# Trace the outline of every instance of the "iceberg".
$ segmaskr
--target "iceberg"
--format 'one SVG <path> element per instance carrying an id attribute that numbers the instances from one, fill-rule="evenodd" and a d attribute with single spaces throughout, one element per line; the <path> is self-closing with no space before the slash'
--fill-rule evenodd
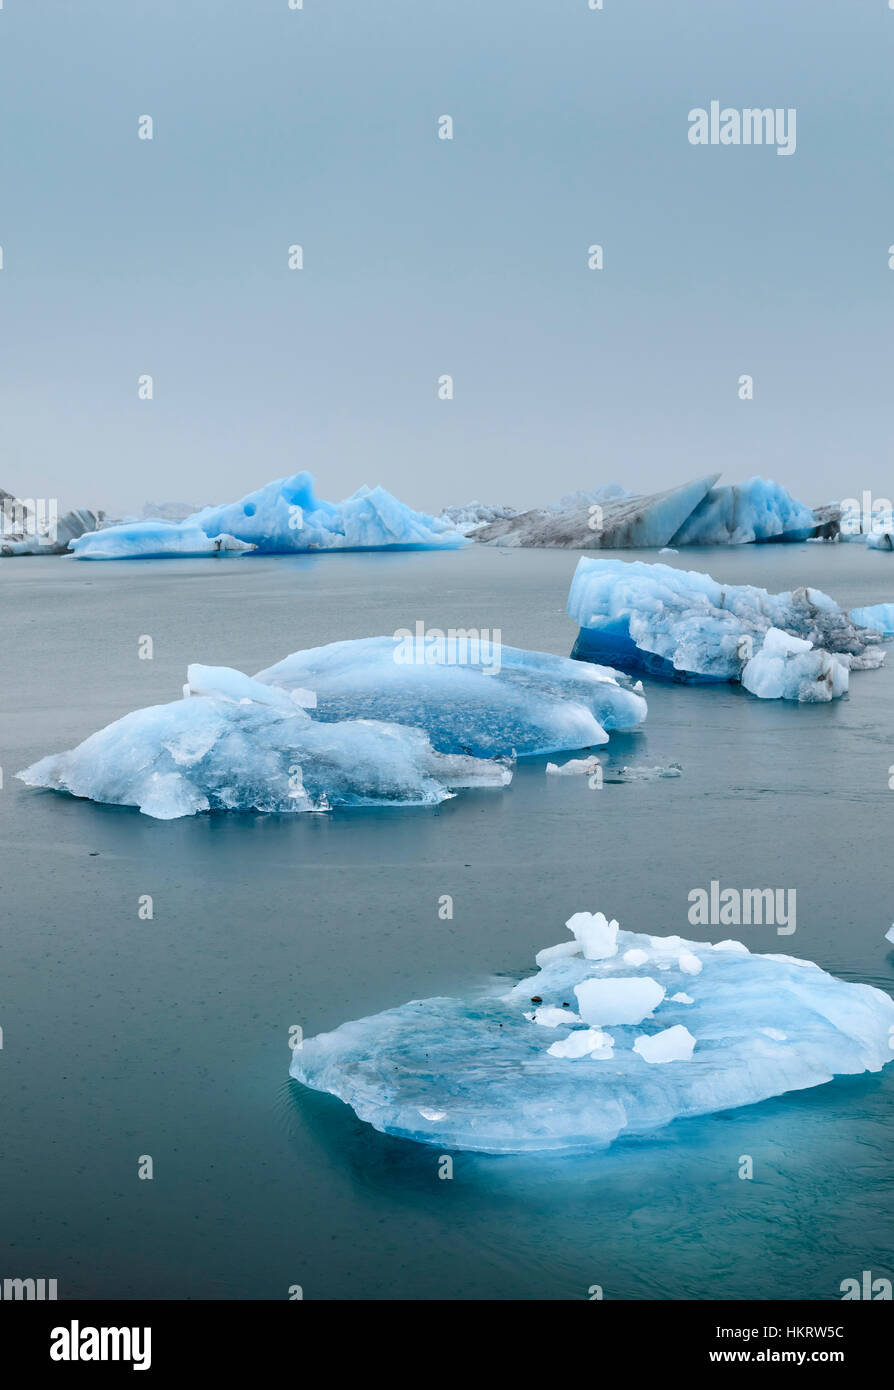
<path id="1" fill-rule="evenodd" d="M 363 718 L 328 724 L 314 719 L 307 708 L 305 691 L 294 698 L 284 690 L 264 685 L 233 669 L 190 665 L 183 699 L 132 712 L 86 739 L 72 751 L 44 758 L 17 775 L 29 786 L 50 788 L 99 802 L 138 807 L 144 814 L 159 819 L 172 819 L 205 811 L 242 810 L 288 813 L 363 806 L 436 805 L 463 788 L 507 786 L 512 776 L 504 762 L 435 752 L 423 730 Z"/>
<path id="2" fill-rule="evenodd" d="M 718 479 L 719 473 L 665 491 L 643 496 L 617 494 L 624 491 L 615 485 L 605 492 L 578 494 L 567 499 L 571 505 L 532 510 L 477 528 L 472 537 L 478 543 L 502 546 L 573 548 L 621 548 L 666 546 Z M 588 497 L 601 495 L 605 500 L 594 504 Z"/>
<path id="3" fill-rule="evenodd" d="M 848 691 L 849 670 L 877 668 L 884 660 L 881 635 L 859 626 L 829 597 L 813 587 L 777 594 L 749 585 L 721 585 L 707 574 L 644 562 L 581 558 L 572 581 L 567 612 L 581 627 L 571 656 L 576 660 L 602 662 L 629 672 L 644 672 L 657 678 L 696 683 L 738 681 L 757 696 L 820 703 L 837 697 Z"/>
<path id="4" fill-rule="evenodd" d="M 487 667 L 401 666 L 394 662 L 395 641 L 385 638 L 340 643 L 297 653 L 254 679 L 232 668 L 190 665 L 183 699 L 132 712 L 89 737 L 71 751 L 45 757 L 17 775 L 26 785 L 53 789 L 105 803 L 135 806 L 149 816 L 166 820 L 205 811 L 301 812 L 365 806 L 435 805 L 462 789 L 506 786 L 512 779 L 508 764 L 515 753 L 586 746 L 607 741 L 606 728 L 631 728 L 645 717 L 646 703 L 626 678 L 595 667 L 583 678 L 578 663 L 541 653 L 504 649 L 500 673 L 490 675 Z"/>
<path id="5" fill-rule="evenodd" d="M 549 654 L 510 647 L 477 637 L 465 644 L 433 630 L 426 637 L 396 636 L 349 640 L 297 652 L 257 674 L 256 680 L 288 690 L 299 688 L 314 692 L 316 719 L 378 718 L 424 729 L 436 750 L 484 756 L 530 756 L 606 744 L 609 730 L 630 730 L 643 722 L 648 708 L 640 688 L 619 672 L 595 664 L 590 676 L 585 665 Z"/>
<path id="6" fill-rule="evenodd" d="M 274 481 L 234 503 L 205 508 L 174 524 L 160 518 L 111 527 L 102 532 L 80 538 L 71 547 L 78 559 L 99 559 L 208 553 L 189 549 L 199 531 L 211 542 L 231 537 L 260 553 L 273 554 L 323 550 L 456 548 L 466 543 L 463 535 L 448 521 L 414 511 L 382 488 L 363 487 L 338 505 L 315 498 L 313 477 L 307 471 Z"/>
<path id="7" fill-rule="evenodd" d="M 885 635 L 894 635 L 894 602 L 857 608 L 850 610 L 850 619 L 859 626 L 866 627 Z"/>
<path id="8" fill-rule="evenodd" d="M 891 551 L 894 547 L 894 534 L 890 531 L 870 531 L 865 536 L 865 543 L 867 548 L 871 549 Z"/>
<path id="9" fill-rule="evenodd" d="M 779 540 L 804 540 L 814 535 L 818 524 L 812 509 L 793 498 L 781 484 L 754 477 L 741 484 L 711 488 L 671 540 L 673 546 L 702 545 L 732 545 Z"/>
<path id="10" fill-rule="evenodd" d="M 476 500 L 467 504 L 450 506 L 443 509 L 439 519 L 460 531 L 463 535 L 467 535 L 480 527 L 498 520 L 508 519 L 517 515 L 517 509 L 507 506 L 486 504 Z"/>
<path id="11" fill-rule="evenodd" d="M 538 954 L 539 970 L 506 993 L 491 984 L 463 997 L 418 999 L 305 1040 L 293 1052 L 290 1073 L 301 1084 L 337 1097 L 379 1131 L 443 1148 L 498 1153 L 574 1153 L 601 1149 L 622 1137 L 652 1133 L 678 1118 L 711 1114 L 826 1083 L 836 1076 L 875 1072 L 894 1059 L 894 1000 L 870 985 L 842 982 L 810 962 L 782 956 L 751 954 L 742 942 L 726 941 L 715 945 L 623 931 L 617 935 L 621 953 L 589 960 L 574 941 Z"/>
<path id="12" fill-rule="evenodd" d="M 208 555 L 236 556 L 256 549 L 255 545 L 237 539 L 229 534 L 208 535 L 197 525 L 186 523 L 176 524 L 158 520 L 116 525 L 82 537 L 72 543 L 71 548 L 79 558 L 93 560 L 181 557 L 193 558 Z"/>

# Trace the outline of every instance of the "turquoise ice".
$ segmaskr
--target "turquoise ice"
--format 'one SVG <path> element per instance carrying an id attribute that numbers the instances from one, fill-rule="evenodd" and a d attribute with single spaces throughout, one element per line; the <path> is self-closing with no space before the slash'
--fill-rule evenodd
<path id="1" fill-rule="evenodd" d="M 567 612 L 581 627 L 572 655 L 577 660 L 603 662 L 630 672 L 644 672 L 657 678 L 695 682 L 739 681 L 756 696 L 808 702 L 826 702 L 847 692 L 850 670 L 873 669 L 885 660 L 880 634 L 858 626 L 826 593 L 808 586 L 775 595 L 751 585 L 722 585 L 707 574 L 644 562 L 582 557 L 571 584 Z"/>
<path id="2" fill-rule="evenodd" d="M 106 559 L 210 553 L 213 548 L 203 549 L 201 541 L 241 542 L 261 553 L 283 553 L 322 550 L 458 548 L 466 543 L 464 537 L 446 520 L 412 510 L 382 488 L 362 487 L 345 501 L 335 504 L 315 497 L 313 475 L 303 472 L 275 481 L 233 503 L 203 509 L 180 523 L 148 520 L 106 528 L 72 542 L 71 549 L 79 559 Z"/>
<path id="3" fill-rule="evenodd" d="M 488 986 L 465 997 L 416 1000 L 307 1039 L 293 1054 L 290 1074 L 306 1086 L 335 1095 L 379 1131 L 443 1148 L 497 1153 L 576 1152 L 602 1148 L 622 1136 L 647 1134 L 679 1118 L 726 1110 L 829 1082 L 836 1076 L 876 1072 L 894 1058 L 894 1000 L 870 985 L 842 982 L 810 962 L 783 955 L 756 955 L 738 941 L 707 943 L 621 931 L 601 914 L 577 913 L 568 923 L 575 937 L 537 954 L 539 970 L 509 990 Z"/>

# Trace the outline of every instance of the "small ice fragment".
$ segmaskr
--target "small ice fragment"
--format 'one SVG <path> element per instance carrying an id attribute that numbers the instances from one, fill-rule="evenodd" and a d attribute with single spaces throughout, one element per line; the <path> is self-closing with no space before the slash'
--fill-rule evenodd
<path id="1" fill-rule="evenodd" d="M 890 942 L 894 944 L 894 923 L 885 934 L 885 939 Z"/>
<path id="2" fill-rule="evenodd" d="M 571 1010 L 552 1006 L 539 1006 L 536 1010 L 524 1013 L 525 1018 L 544 1027 L 554 1028 L 573 1023 L 579 1023 L 583 1021 L 578 1014 Z"/>
<path id="3" fill-rule="evenodd" d="M 553 961 L 563 957 L 574 956 L 581 953 L 581 945 L 578 940 L 566 941 L 538 951 L 535 956 L 535 963 L 542 969 Z"/>
<path id="4" fill-rule="evenodd" d="M 649 977 L 608 977 L 587 979 L 574 986 L 582 1019 L 587 1023 L 601 1026 L 637 1024 L 650 1015 L 664 998 L 666 991 L 657 981 Z"/>
<path id="5" fill-rule="evenodd" d="M 638 966 L 646 963 L 649 959 L 648 953 L 636 947 L 625 952 L 623 958 L 625 962 L 633 966 Z"/>
<path id="6" fill-rule="evenodd" d="M 685 951 L 680 954 L 678 961 L 679 969 L 684 973 L 691 975 L 697 975 L 703 970 L 703 965 L 700 959 L 693 952 Z"/>
<path id="7" fill-rule="evenodd" d="M 593 775 L 601 765 L 598 757 L 592 756 L 584 759 L 572 759 L 561 765 L 549 761 L 546 766 L 546 773 L 552 775 Z"/>
<path id="8" fill-rule="evenodd" d="M 709 948 L 718 951 L 723 951 L 736 952 L 740 954 L 750 954 L 750 950 L 745 943 L 734 939 L 727 939 L 718 943 L 715 943 Z"/>
<path id="9" fill-rule="evenodd" d="M 448 1112 L 419 1107 L 418 1113 L 425 1119 L 433 1122 L 443 1120 Z"/>
<path id="10" fill-rule="evenodd" d="M 684 992 L 679 992 L 670 997 L 670 1001 L 690 1005 L 694 1003 L 693 998 Z"/>
<path id="11" fill-rule="evenodd" d="M 612 919 L 610 923 L 602 912 L 595 913 L 579 912 L 566 921 L 566 925 L 580 944 L 584 957 L 590 960 L 608 959 L 618 953 L 617 937 L 619 925 L 617 920 Z"/>
<path id="12" fill-rule="evenodd" d="M 589 1028 L 574 1031 L 565 1039 L 554 1042 L 547 1050 L 549 1055 L 568 1059 L 576 1059 L 587 1056 L 596 1050 L 612 1046 L 612 1040 L 598 1028 Z"/>
<path id="13" fill-rule="evenodd" d="M 651 1036 L 640 1035 L 634 1043 L 633 1048 L 647 1063 L 656 1064 L 690 1059 L 696 1044 L 696 1040 L 684 1025 L 676 1025 Z"/>

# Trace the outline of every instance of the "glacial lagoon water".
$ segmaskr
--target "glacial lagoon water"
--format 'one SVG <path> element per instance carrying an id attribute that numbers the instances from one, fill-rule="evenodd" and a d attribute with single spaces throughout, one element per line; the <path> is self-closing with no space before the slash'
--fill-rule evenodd
<path id="1" fill-rule="evenodd" d="M 642 732 L 612 736 L 603 765 L 681 763 L 680 778 L 589 787 L 585 778 L 544 776 L 545 758 L 519 766 L 509 790 L 465 794 L 437 808 L 282 817 L 230 814 L 157 823 L 135 812 L 22 788 L 12 774 L 41 755 L 63 749 L 133 708 L 178 697 L 190 660 L 256 671 L 300 647 L 426 625 L 500 628 L 504 642 L 568 655 L 577 631 L 563 611 L 577 553 L 472 549 L 459 553 L 349 554 L 80 564 L 51 556 L 0 562 L 4 601 L 0 845 L 4 869 L 0 929 L 0 1273 L 58 1278 L 60 1297 L 284 1298 L 298 1284 L 307 1299 L 587 1299 L 598 1285 L 606 1298 L 838 1298 L 843 1278 L 894 1275 L 894 1068 L 699 1120 L 584 1158 L 453 1156 L 453 1179 L 439 1178 L 439 1151 L 378 1135 L 334 1099 L 288 1081 L 290 1027 L 314 1033 L 417 997 L 465 992 L 479 980 L 532 973 L 534 951 L 562 939 L 573 911 L 603 909 L 630 930 L 714 940 L 738 933 L 752 949 L 807 956 L 841 977 L 894 990 L 894 953 L 883 937 L 894 916 L 889 859 L 894 733 L 894 665 L 852 676 L 850 697 L 820 707 L 756 700 L 738 688 L 646 685 L 650 713 Z M 894 557 L 853 546 L 765 546 L 685 551 L 662 561 L 777 590 L 811 582 L 848 607 L 894 600 Z M 688 924 L 688 892 L 714 880 L 726 887 L 770 886 L 797 890 L 797 932 L 780 938 L 772 927 L 701 929 Z M 438 918 L 440 895 L 453 895 L 453 920 Z M 152 1155 L 153 1180 L 138 1179 L 140 1155 Z M 741 1156 L 752 1156 L 754 1180 L 739 1178 Z M 153 660 L 137 658 L 144 635 L 153 637 Z M 137 915 L 144 894 L 154 899 L 151 922 Z"/>

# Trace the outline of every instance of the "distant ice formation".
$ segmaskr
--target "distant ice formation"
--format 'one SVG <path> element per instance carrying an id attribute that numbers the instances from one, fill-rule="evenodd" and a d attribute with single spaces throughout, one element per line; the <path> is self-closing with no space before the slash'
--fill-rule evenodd
<path id="1" fill-rule="evenodd" d="M 103 514 L 87 509 L 73 509 L 58 518 L 50 518 L 48 509 L 38 509 L 0 490 L 0 557 L 35 555 L 56 555 L 64 553 L 72 540 L 101 526 Z"/>
<path id="2" fill-rule="evenodd" d="M 775 595 L 750 585 L 722 585 L 706 574 L 643 562 L 580 558 L 568 599 L 568 613 L 581 626 L 572 656 L 578 660 L 602 662 L 622 670 L 647 673 L 658 678 L 695 682 L 739 681 L 756 696 L 810 702 L 828 701 L 847 692 L 849 670 L 877 668 L 884 660 L 881 636 L 855 624 L 825 593 L 809 587 Z"/>
<path id="3" fill-rule="evenodd" d="M 672 539 L 673 546 L 742 544 L 778 540 L 804 540 L 813 535 L 817 524 L 812 509 L 791 497 L 784 487 L 777 483 L 754 477 L 742 484 L 712 488 L 705 496 Z"/>
<path id="4" fill-rule="evenodd" d="M 314 480 L 307 471 L 275 481 L 234 503 L 205 508 L 178 523 L 155 519 L 111 527 L 96 535 L 84 536 L 70 546 L 79 560 L 192 554 L 197 529 L 212 543 L 230 537 L 263 553 L 286 553 L 320 550 L 457 548 L 465 543 L 464 536 L 447 521 L 412 510 L 382 488 L 363 487 L 339 504 L 319 500 L 314 493 Z"/>
<path id="5" fill-rule="evenodd" d="M 866 627 L 886 635 L 894 635 L 894 603 L 884 603 L 850 610 L 850 619 L 859 626 Z"/>
<path id="6" fill-rule="evenodd" d="M 462 788 L 506 786 L 511 778 L 509 765 L 514 755 L 580 748 L 608 741 L 607 729 L 632 728 L 646 716 L 646 702 L 625 676 L 541 653 L 504 648 L 498 672 L 485 660 L 476 666 L 404 665 L 395 660 L 395 639 L 374 637 L 296 653 L 253 679 L 231 668 L 190 665 L 183 699 L 132 712 L 86 739 L 73 750 L 41 759 L 17 775 L 29 786 L 51 788 L 100 802 L 132 806 L 157 819 L 171 819 L 208 810 L 295 812 L 359 806 L 436 805 Z"/>
<path id="7" fill-rule="evenodd" d="M 752 954 L 741 942 L 704 943 L 621 931 L 601 914 L 577 913 L 567 924 L 575 938 L 537 953 L 538 971 L 505 994 L 490 986 L 465 997 L 416 1000 L 307 1039 L 293 1053 L 290 1074 L 306 1086 L 335 1095 L 378 1131 L 450 1149 L 496 1153 L 581 1152 L 602 1148 L 620 1137 L 650 1133 L 678 1118 L 726 1110 L 825 1083 L 837 1076 L 878 1071 L 894 1058 L 894 1000 L 873 986 L 842 982 L 808 961 L 785 956 Z"/>

